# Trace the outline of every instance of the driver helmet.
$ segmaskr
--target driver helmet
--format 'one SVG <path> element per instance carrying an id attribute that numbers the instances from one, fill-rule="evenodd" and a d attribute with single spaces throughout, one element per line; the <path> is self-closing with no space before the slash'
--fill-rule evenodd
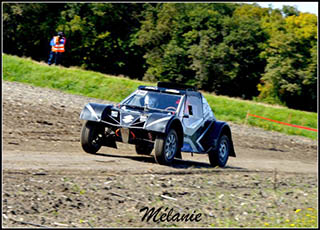
<path id="1" fill-rule="evenodd" d="M 146 94 L 145 103 L 146 104 L 148 104 L 148 107 L 157 108 L 158 104 L 158 101 L 156 97 L 151 96 L 148 94 L 147 96 Z"/>

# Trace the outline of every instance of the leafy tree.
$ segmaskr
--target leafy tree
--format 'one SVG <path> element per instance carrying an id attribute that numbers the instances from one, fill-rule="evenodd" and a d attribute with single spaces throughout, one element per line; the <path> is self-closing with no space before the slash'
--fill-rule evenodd
<path id="1" fill-rule="evenodd" d="M 184 13 L 189 6 L 185 4 L 159 4 L 155 5 L 149 5 L 145 13 L 141 28 L 137 34 L 137 38 L 136 43 L 140 46 L 146 49 L 146 53 L 144 56 L 148 68 L 145 74 L 144 79 L 153 81 L 166 79 L 181 82 L 185 81 L 184 76 L 188 75 L 188 65 L 187 54 L 183 46 L 181 36 L 186 25 L 185 20 L 188 20 Z"/>
<path id="2" fill-rule="evenodd" d="M 143 75 L 143 63 L 142 54 L 143 50 L 137 48 L 134 42 L 135 34 L 139 27 L 139 18 L 144 5 L 140 4 L 122 4 L 100 3 L 83 4 L 73 3 L 68 3 L 62 13 L 58 28 L 65 31 L 68 36 L 70 53 L 68 60 L 69 64 L 79 63 L 82 67 L 87 69 L 98 70 L 102 72 L 116 74 L 123 74 L 138 78 Z"/>
<path id="3" fill-rule="evenodd" d="M 317 32 L 317 17 L 312 14 L 302 13 L 298 16 L 290 16 L 286 18 L 284 27 L 280 30 L 276 30 L 271 36 L 268 48 L 266 51 L 267 63 L 265 73 L 262 78 L 263 84 L 259 86 L 261 92 L 259 98 L 269 101 L 280 102 L 292 108 L 316 111 L 317 79 L 316 54 Z"/>
<path id="4" fill-rule="evenodd" d="M 292 6 L 284 5 L 282 9 L 282 11 L 285 16 L 285 17 L 292 16 L 298 16 L 299 14 L 299 12 L 296 7 Z"/>
<path id="5" fill-rule="evenodd" d="M 9 2 L 3 4 L 3 51 L 6 53 L 15 55 L 32 57 L 37 60 L 46 60 L 50 51 L 49 41 L 54 33 L 57 19 L 59 17 L 59 13 L 63 8 L 64 4 L 53 3 L 49 4 L 33 3 L 7 3 Z"/>
<path id="6" fill-rule="evenodd" d="M 221 34 L 219 31 L 219 22 L 220 15 L 219 11 L 228 15 L 235 9 L 227 4 L 186 4 L 177 3 L 173 4 L 158 4 L 149 8 L 145 15 L 145 19 L 142 23 L 141 29 L 138 33 L 138 38 L 137 42 L 140 46 L 145 47 L 147 51 L 145 57 L 148 68 L 144 78 L 150 80 L 161 80 L 163 79 L 172 80 L 183 83 L 197 83 L 198 86 L 203 87 L 199 79 L 207 77 L 207 72 L 198 71 L 197 66 L 198 60 L 195 59 L 196 53 L 200 54 L 203 50 L 205 52 L 206 47 L 198 47 L 201 40 L 205 41 L 208 36 L 214 36 L 221 41 Z"/>
<path id="7" fill-rule="evenodd" d="M 201 88 L 221 94 L 249 98 L 258 94 L 256 86 L 259 81 L 260 75 L 263 72 L 265 63 L 258 55 L 262 51 L 266 36 L 256 18 L 264 13 L 259 11 L 259 7 L 256 11 L 257 7 L 245 5 L 236 9 L 232 17 L 224 16 L 220 16 L 217 21 L 218 15 L 213 15 L 210 17 L 211 23 L 208 29 L 200 33 L 201 38 L 199 44 L 193 45 L 191 51 L 193 59 L 193 67 L 197 73 L 197 78 Z M 251 15 L 250 13 L 243 16 L 242 11 L 248 12 L 248 8 L 251 9 Z"/>
<path id="8" fill-rule="evenodd" d="M 3 49 L 5 53 L 30 57 L 37 60 L 47 61 L 50 49 L 49 42 L 56 31 L 64 31 L 67 38 L 64 66 L 79 66 L 83 68 L 116 75 L 125 75 L 135 78 L 156 81 L 171 81 L 196 85 L 201 89 L 225 95 L 241 97 L 250 99 L 258 95 L 257 99 L 271 103 L 283 104 L 293 108 L 316 111 L 317 94 L 317 17 L 312 14 L 301 13 L 295 7 L 285 6 L 281 9 L 262 8 L 255 4 L 214 3 L 104 3 L 16 3 L 7 2 L 3 4 Z"/>

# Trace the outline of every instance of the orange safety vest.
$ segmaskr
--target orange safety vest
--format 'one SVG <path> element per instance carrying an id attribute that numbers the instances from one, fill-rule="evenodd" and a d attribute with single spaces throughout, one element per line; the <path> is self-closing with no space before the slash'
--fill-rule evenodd
<path id="1" fill-rule="evenodd" d="M 55 36 L 53 39 L 54 46 L 53 44 L 52 49 L 52 51 L 55 52 L 65 52 L 65 40 L 67 39 L 63 38 L 60 39 L 60 41 L 58 36 Z"/>

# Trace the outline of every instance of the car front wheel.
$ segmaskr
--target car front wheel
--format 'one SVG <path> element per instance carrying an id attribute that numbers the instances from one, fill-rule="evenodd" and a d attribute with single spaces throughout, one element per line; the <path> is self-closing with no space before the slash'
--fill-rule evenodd
<path id="1" fill-rule="evenodd" d="M 217 166 L 221 167 L 225 167 L 226 163 L 227 163 L 230 151 L 230 141 L 227 135 L 222 135 L 219 140 L 218 145 L 216 149 L 209 152 L 209 159 L 211 166 L 215 167 Z"/>
<path id="2" fill-rule="evenodd" d="M 83 124 L 81 134 L 81 139 L 80 139 L 82 147 L 85 152 L 94 154 L 95 153 L 101 148 L 104 135 L 104 128 L 98 125 L 98 123 L 90 121 L 87 121 Z"/>
<path id="3" fill-rule="evenodd" d="M 156 161 L 160 164 L 167 165 L 171 164 L 178 150 L 178 137 L 176 131 L 173 129 L 171 129 L 166 136 L 157 137 L 155 143 L 155 157 Z"/>

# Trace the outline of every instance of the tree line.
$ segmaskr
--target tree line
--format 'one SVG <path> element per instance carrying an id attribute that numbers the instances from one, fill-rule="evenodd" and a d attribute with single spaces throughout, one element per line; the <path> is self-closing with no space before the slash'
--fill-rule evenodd
<path id="1" fill-rule="evenodd" d="M 317 15 L 299 12 L 295 7 L 285 6 L 281 9 L 263 8 L 255 4 L 231 3 L 3 3 L 3 52 L 10 54 L 29 57 L 46 63 L 50 49 L 49 42 L 56 31 L 63 31 L 67 39 L 63 64 L 67 66 L 79 66 L 84 69 L 117 75 L 124 75 L 131 78 L 152 81 L 170 81 L 194 85 L 203 90 L 223 95 L 284 105 L 292 108 L 311 111 L 317 111 Z"/>

